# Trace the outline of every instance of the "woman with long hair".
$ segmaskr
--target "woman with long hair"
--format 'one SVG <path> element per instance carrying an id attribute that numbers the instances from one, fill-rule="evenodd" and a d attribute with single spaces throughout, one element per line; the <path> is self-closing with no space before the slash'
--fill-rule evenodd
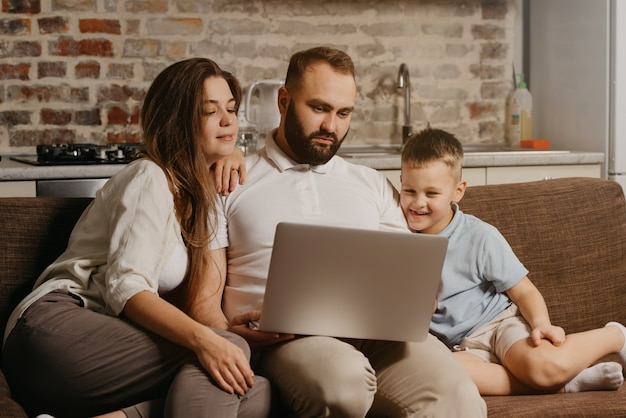
<path id="1" fill-rule="evenodd" d="M 237 79 L 209 59 L 196 58 L 174 63 L 157 76 L 148 90 L 141 113 L 143 155 L 110 179 L 76 223 L 65 252 L 42 273 L 30 294 L 17 306 L 6 327 L 2 361 L 13 395 L 30 415 L 45 413 L 63 417 L 100 415 L 137 417 L 146 416 L 201 417 L 264 417 L 269 414 L 270 398 L 268 381 L 254 374 L 249 363 L 250 350 L 244 339 L 230 332 L 220 306 L 226 269 L 226 258 L 211 258 L 218 191 L 244 171 L 243 159 L 222 159 L 234 153 L 238 130 L 237 113 L 242 93 Z"/>

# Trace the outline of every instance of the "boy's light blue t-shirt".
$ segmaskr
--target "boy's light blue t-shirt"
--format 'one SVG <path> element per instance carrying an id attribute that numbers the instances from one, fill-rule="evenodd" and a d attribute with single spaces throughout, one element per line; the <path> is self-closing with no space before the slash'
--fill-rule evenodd
<path id="1" fill-rule="evenodd" d="M 507 241 L 495 227 L 471 215 L 464 214 L 454 203 L 455 214 L 451 222 L 440 234 L 448 238 L 448 247 L 442 273 L 442 287 L 439 296 L 438 307 L 431 321 L 431 332 L 451 348 L 460 342 L 509 306 L 512 302 L 504 292 L 511 288 L 527 275 L 528 271 L 517 258 Z"/>

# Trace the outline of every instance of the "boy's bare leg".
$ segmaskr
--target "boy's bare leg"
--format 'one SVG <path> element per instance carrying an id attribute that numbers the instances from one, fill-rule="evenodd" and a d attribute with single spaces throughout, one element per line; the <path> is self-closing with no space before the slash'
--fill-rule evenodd
<path id="1" fill-rule="evenodd" d="M 616 328 L 620 330 L 622 334 L 623 341 L 621 350 L 619 352 L 620 361 L 622 365 L 622 366 L 626 368 L 626 327 L 623 325 L 617 322 L 610 322 L 605 325 L 605 328 L 610 327 Z"/>
<path id="2" fill-rule="evenodd" d="M 476 385 L 481 395 L 516 395 L 535 394 L 539 392 L 522 384 L 502 365 L 487 362 L 476 355 L 463 351 L 453 353 L 455 357 L 462 365 L 468 373 Z"/>
<path id="3" fill-rule="evenodd" d="M 511 347 L 504 357 L 503 364 L 521 383 L 540 390 L 549 389 L 556 390 L 564 385 L 584 370 L 606 355 L 623 351 L 625 336 L 620 327 L 614 326 L 609 326 L 602 328 L 568 335 L 563 345 L 557 346 L 546 340 L 542 341 L 538 347 L 533 346 L 529 339 L 520 340 Z"/>
<path id="4" fill-rule="evenodd" d="M 557 388 L 543 389 L 533 388 L 523 384 L 518 380 L 502 365 L 486 362 L 481 358 L 468 352 L 454 352 L 455 357 L 460 362 L 476 384 L 481 395 L 521 395 L 540 394 L 602 390 L 617 390 L 622 384 L 624 380 L 621 364 L 614 362 L 606 362 L 593 365 L 583 370 L 563 386 Z"/>

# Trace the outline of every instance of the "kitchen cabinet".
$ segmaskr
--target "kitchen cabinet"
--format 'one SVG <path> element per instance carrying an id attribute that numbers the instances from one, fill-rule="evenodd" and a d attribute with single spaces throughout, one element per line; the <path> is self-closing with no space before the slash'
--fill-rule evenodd
<path id="1" fill-rule="evenodd" d="M 482 185 L 486 184 L 486 169 L 482 167 L 477 168 L 471 167 L 473 168 L 463 168 L 463 178 L 467 181 L 468 185 Z M 401 187 L 400 178 L 401 170 L 379 170 L 387 177 L 396 188 L 399 191 Z"/>
<path id="2" fill-rule="evenodd" d="M 105 184 L 108 178 L 98 179 L 88 179 L 51 179 L 27 181 L 0 181 L 0 197 L 88 197 L 93 198 L 98 190 Z"/>
<path id="3" fill-rule="evenodd" d="M 58 196 L 77 197 L 93 197 L 98 190 L 106 180 L 124 168 L 126 164 L 79 164 L 57 165 L 34 165 L 23 161 L 36 161 L 36 155 L 20 155 L 9 158 L 1 158 L 0 163 L 0 197 Z M 49 192 L 53 186 L 57 186 L 55 190 L 61 190 L 62 194 Z"/>
<path id="4" fill-rule="evenodd" d="M 378 170 L 380 171 L 385 175 L 398 191 L 399 191 L 401 186 L 400 179 L 401 170 Z"/>
<path id="5" fill-rule="evenodd" d="M 0 181 L 0 197 L 36 197 L 36 181 Z"/>
<path id="6" fill-rule="evenodd" d="M 498 184 L 524 182 L 543 180 L 555 178 L 576 177 L 586 177 L 601 178 L 601 164 L 572 164 L 570 165 L 545 165 L 529 166 L 475 167 L 464 167 L 462 171 L 464 180 L 466 181 L 468 186 L 474 186 L 490 184 Z M 397 189 L 400 190 L 400 170 L 386 170 L 381 170 Z"/>
<path id="7" fill-rule="evenodd" d="M 480 167 L 474 167 L 470 168 L 462 168 L 462 178 L 466 181 L 468 186 L 472 186 L 485 185 L 487 180 L 486 168 Z"/>
<path id="8" fill-rule="evenodd" d="M 601 178 L 601 164 L 581 164 L 579 165 L 556 165 L 532 166 L 486 167 L 486 184 L 499 184 L 508 183 L 527 182 L 557 178 L 576 177 L 586 177 Z"/>
<path id="9" fill-rule="evenodd" d="M 469 153 L 464 156 L 463 177 L 470 186 L 490 184 L 533 181 L 549 178 L 572 177 L 601 177 L 605 154 L 592 152 L 560 152 L 548 153 L 527 151 L 523 152 Z M 34 166 L 3 158 L 0 162 L 0 197 L 17 196 L 37 196 L 37 182 L 79 179 L 83 184 L 94 180 L 102 182 L 124 168 L 123 164 L 98 165 Z M 355 164 L 361 164 L 382 171 L 396 188 L 400 190 L 400 155 L 350 157 L 348 161 Z"/>

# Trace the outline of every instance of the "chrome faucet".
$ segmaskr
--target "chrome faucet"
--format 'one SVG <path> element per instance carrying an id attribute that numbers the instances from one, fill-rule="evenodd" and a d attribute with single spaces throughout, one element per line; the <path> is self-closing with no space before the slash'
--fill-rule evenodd
<path id="1" fill-rule="evenodd" d="M 403 89 L 404 91 L 405 107 L 404 124 L 402 127 L 402 144 L 404 145 L 408 139 L 412 136 L 412 130 L 410 118 L 410 96 L 411 92 L 410 87 L 410 80 L 408 68 L 406 64 L 402 63 L 400 66 L 398 75 L 397 80 L 397 90 Z"/>

